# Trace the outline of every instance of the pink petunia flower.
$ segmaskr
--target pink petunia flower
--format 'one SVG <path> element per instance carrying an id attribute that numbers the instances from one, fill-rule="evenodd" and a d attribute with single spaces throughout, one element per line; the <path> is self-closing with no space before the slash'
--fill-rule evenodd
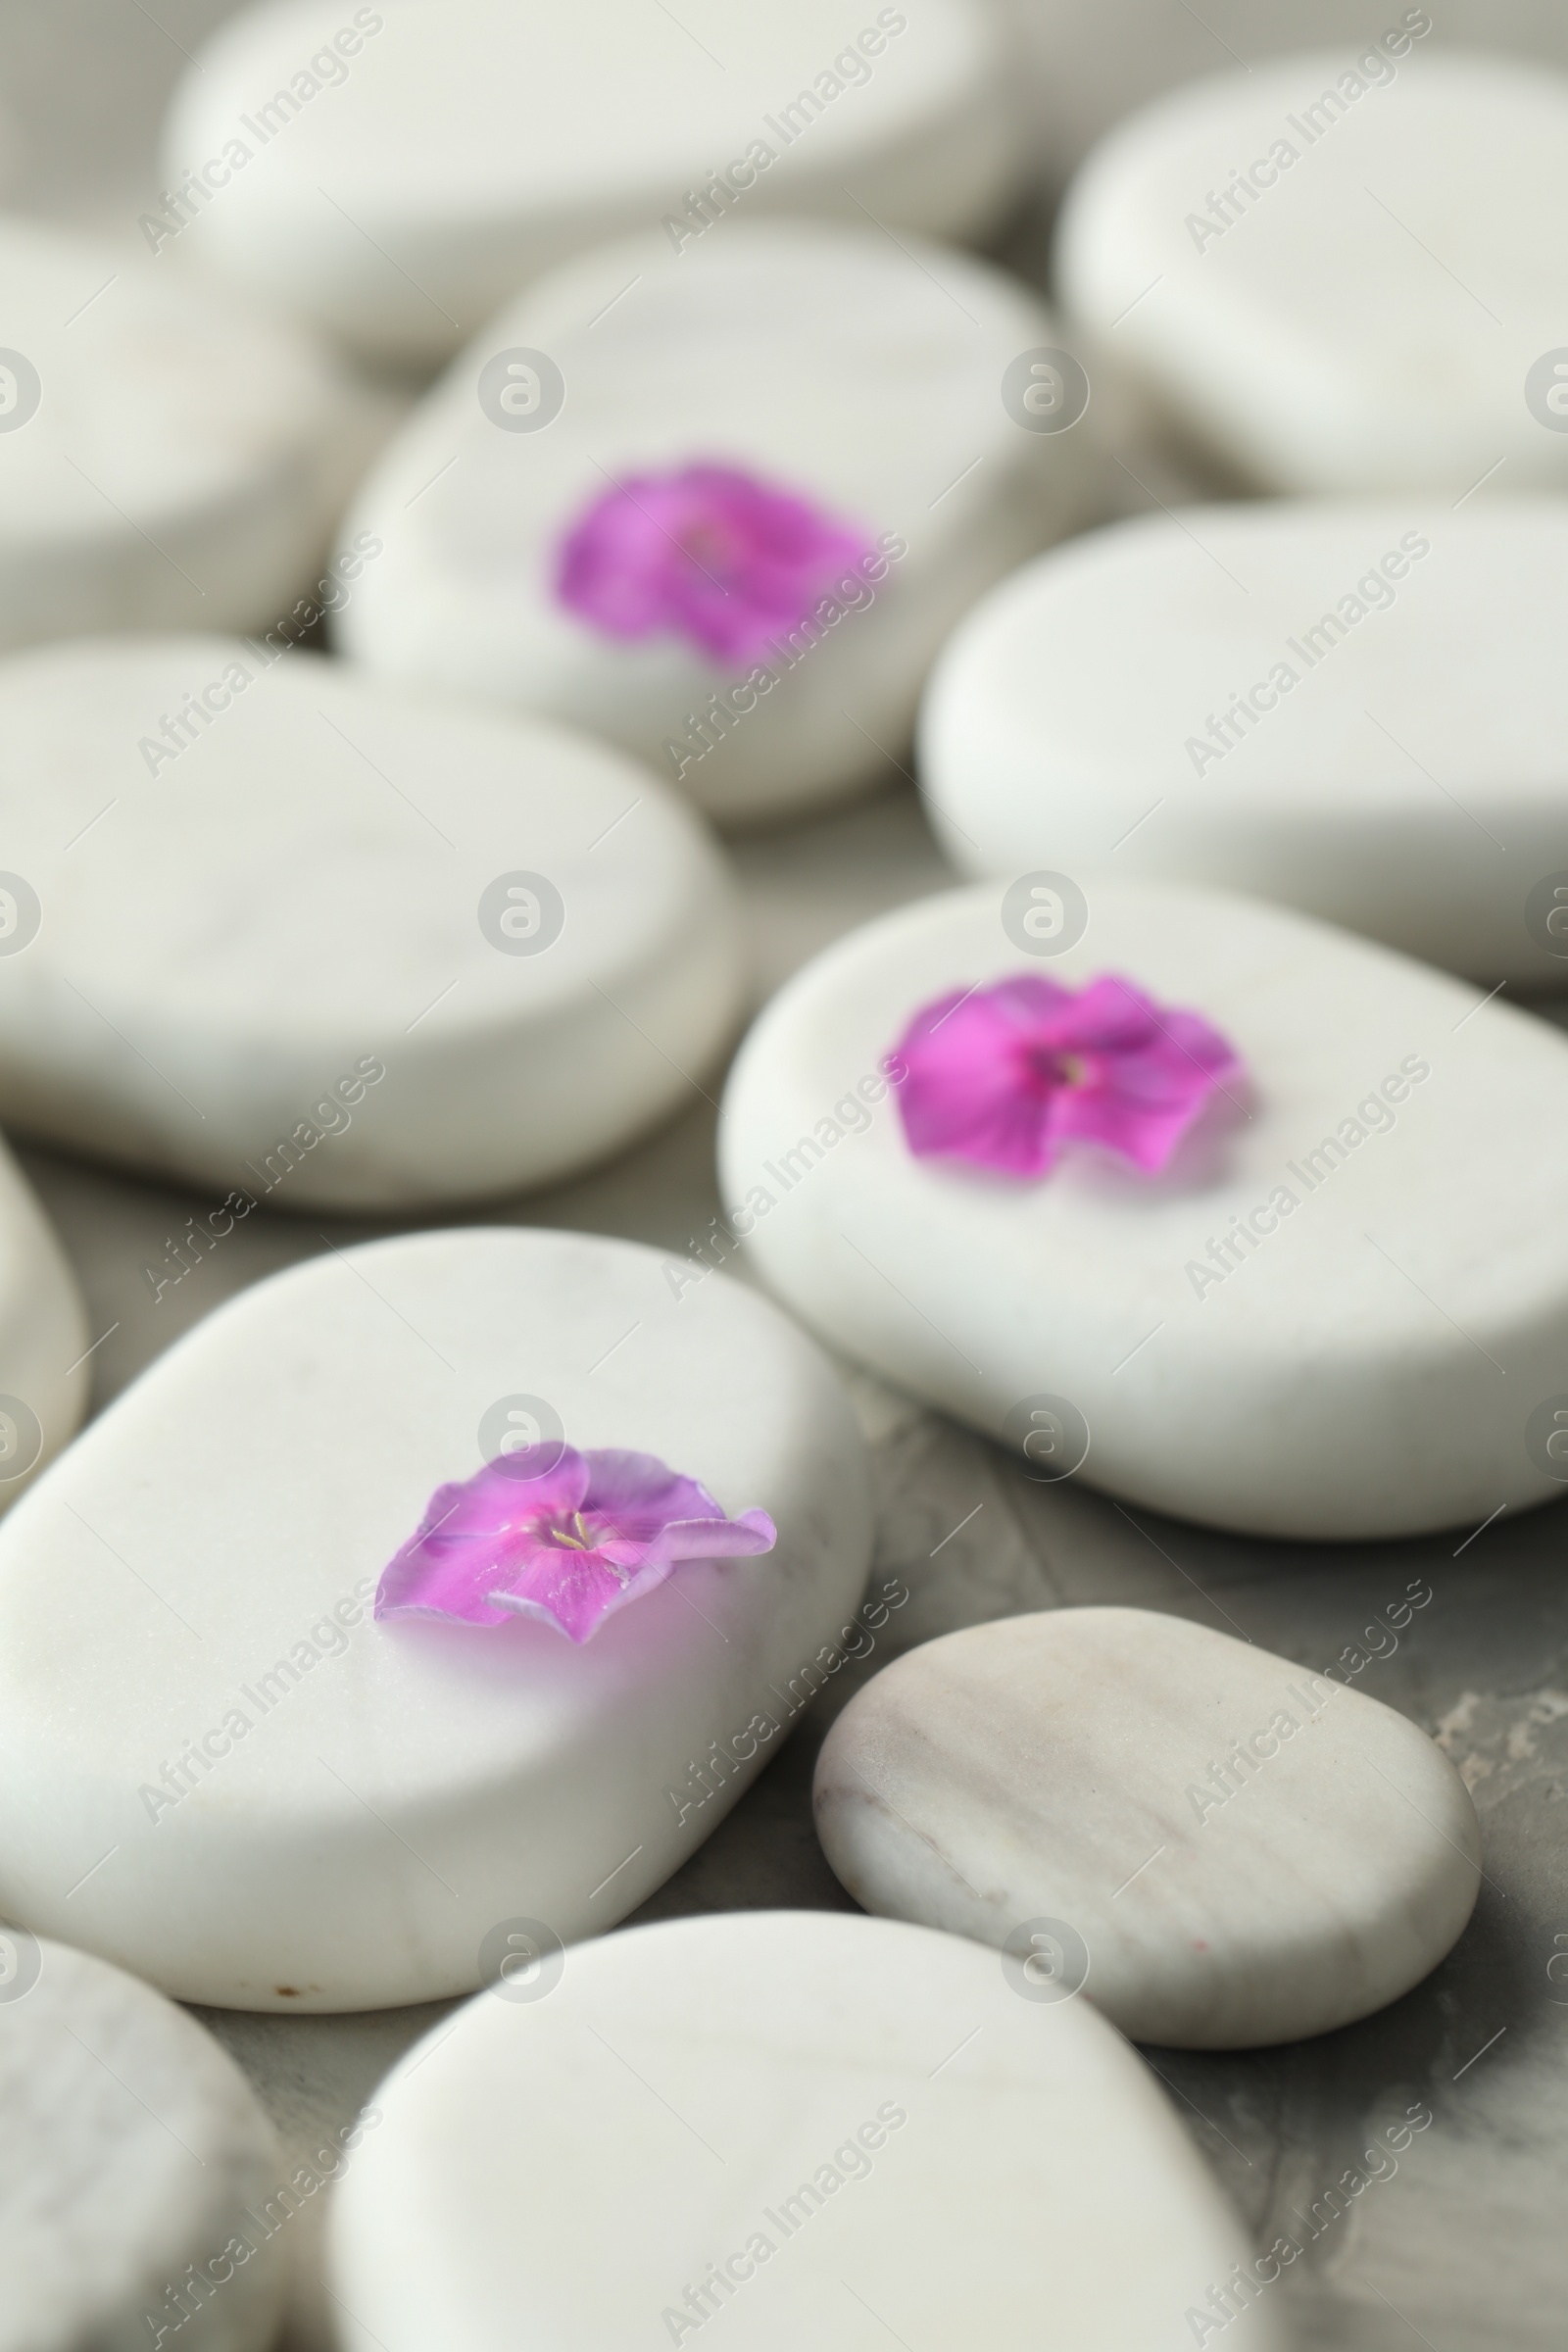
<path id="1" fill-rule="evenodd" d="M 566 609 L 608 635 L 629 641 L 673 632 L 716 660 L 746 662 L 763 657 L 773 636 L 796 630 L 831 583 L 870 551 L 864 535 L 825 514 L 806 499 L 728 466 L 698 463 L 668 472 L 631 476 L 599 495 L 565 535 L 560 550 L 556 592 Z"/>
<path id="2" fill-rule="evenodd" d="M 895 1051 L 908 1070 L 897 1096 L 908 1148 L 918 1156 L 954 1155 L 1022 1179 L 1046 1175 L 1067 1143 L 1100 1144 L 1151 1173 L 1162 1170 L 1212 1094 L 1243 1076 L 1243 1064 L 1229 1042 L 1196 1012 L 1161 1007 L 1127 980 L 1105 974 L 1076 992 L 1038 975 L 1025 973 L 985 988 L 955 992 L 917 1010 Z"/>
<path id="3" fill-rule="evenodd" d="M 654 1589 L 683 1560 L 752 1556 L 773 1548 L 778 1533 L 767 1512 L 752 1508 L 732 1521 L 700 1483 L 672 1472 L 651 1454 L 621 1450 L 587 1451 L 549 1444 L 514 1450 L 464 1482 L 438 1487 L 416 1534 L 403 1545 L 380 1577 L 374 1615 L 420 1614 L 484 1626 L 500 1624 L 513 1614 L 540 1618 L 581 1644 L 606 1617 Z"/>

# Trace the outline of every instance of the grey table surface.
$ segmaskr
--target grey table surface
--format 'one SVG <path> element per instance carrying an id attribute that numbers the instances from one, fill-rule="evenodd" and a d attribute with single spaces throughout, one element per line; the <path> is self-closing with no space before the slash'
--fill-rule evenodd
<path id="1" fill-rule="evenodd" d="M 1080 1486 L 1039 1487 L 993 1446 L 861 1375 L 851 1376 L 872 1448 L 879 1502 L 876 1574 L 899 1573 L 912 1593 L 866 1660 L 846 1667 L 802 1719 L 788 1746 L 688 1862 L 635 1917 L 775 1905 L 851 1908 L 816 1845 L 809 1810 L 810 1768 L 830 1715 L 898 1651 L 955 1627 L 1020 1611 L 1097 1601 L 1151 1606 L 1233 1632 L 1321 1670 L 1416 1576 L 1435 1597 L 1359 1684 L 1439 1738 L 1471 1786 L 1485 1826 L 1487 1878 L 1475 1918 L 1451 1956 L 1414 1993 L 1358 2027 L 1303 2044 L 1239 2055 L 1146 2052 L 1201 2150 L 1259 2237 L 1307 2234 L 1311 2204 L 1353 2161 L 1396 2099 L 1426 2098 L 1436 2119 L 1398 2164 L 1315 2236 L 1276 2288 L 1297 2344 L 1348 2352 L 1555 2348 L 1568 2303 L 1568 2236 L 1559 2226 L 1568 2176 L 1568 1901 L 1560 1865 L 1568 1770 L 1568 1503 L 1434 1540 L 1336 1547 L 1248 1542 L 1123 1508 Z M 227 9 L 195 0 L 0 1 L 0 199 L 128 241 L 152 183 L 153 126 L 183 55 Z M 255 1212 L 195 1273 L 155 1300 L 140 1270 L 205 1202 L 25 1145 L 21 1155 L 75 1264 L 93 1318 L 96 1409 L 224 1297 L 281 1267 L 387 1226 Z M 838 812 L 735 845 L 751 914 L 755 1000 L 856 922 L 952 881 L 906 778 L 893 772 L 882 790 Z M 445 2013 L 441 2005 L 343 2019 L 199 2013 L 253 2079 L 295 2167 L 356 2112 L 386 2069 Z M 680 1117 L 616 1162 L 567 1186 L 488 1206 L 474 1221 L 556 1225 L 626 1236 L 678 1253 L 720 1208 L 713 1178 L 714 1073 Z M 319 2278 L 320 2195 L 299 2212 L 289 2352 L 328 2343 L 332 2310 Z M 1114 497 L 1126 512 L 1200 490 L 1157 452 L 1124 447 Z M 1038 275 L 1042 220 L 1026 218 L 1007 257 Z M 1171 28 L 1171 0 L 1127 11 Z M 1537 1008 L 1568 1027 L 1568 1002 Z"/>

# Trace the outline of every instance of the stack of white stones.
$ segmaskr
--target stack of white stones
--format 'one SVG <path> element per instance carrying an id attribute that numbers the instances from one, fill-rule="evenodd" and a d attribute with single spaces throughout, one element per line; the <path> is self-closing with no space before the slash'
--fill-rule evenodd
<path id="1" fill-rule="evenodd" d="M 1483 1875 L 1475 1808 L 1435 1743 L 1365 1693 L 1181 1618 L 1090 1606 L 974 1625 L 915 1647 L 861 1685 L 816 1760 L 820 1844 L 862 1915 L 758 1914 L 613 1931 L 692 1854 L 785 1741 L 808 1667 L 819 1685 L 909 1591 L 873 1587 L 869 1466 L 836 1354 L 1017 1450 L 1028 1472 L 1263 1539 L 1408 1538 L 1555 1495 L 1568 1407 L 1568 1042 L 1497 996 L 1568 956 L 1568 784 L 1560 661 L 1568 526 L 1568 346 L 1558 349 L 1567 87 L 1539 70 L 1442 52 L 1420 8 L 1372 42 L 1185 87 L 1120 125 L 1082 167 L 1058 229 L 1061 321 L 1003 267 L 957 248 L 1004 225 L 1027 187 L 1014 57 L 982 0 L 555 12 L 511 0 L 264 0 L 218 30 L 179 86 L 138 258 L 17 219 L 1 222 L 0 1119 L 63 1152 L 195 1190 L 150 1294 L 291 1211 L 420 1217 L 504 1199 L 507 1221 L 327 1248 L 208 1315 L 81 1433 L 100 1335 L 24 1178 L 1 1146 L 0 1597 L 0 2079 L 7 2091 L 4 2352 L 179 2341 L 262 2352 L 286 2291 L 280 2224 L 336 2175 L 328 2289 L 343 2352 L 680 2342 L 721 2315 L 741 2344 L 1054 2338 L 1105 2352 L 1283 2344 L 1282 2243 L 1256 2254 L 1126 2039 L 1235 2049 L 1331 2032 L 1407 1992 L 1463 1933 Z M 1106 971 L 1221 1030 L 1239 1066 L 1159 1171 L 1085 1149 L 1028 1183 L 911 1150 L 899 1043 L 917 1010 L 1026 977 L 1079 990 Z M 719 1078 L 754 995 L 738 883 L 716 833 L 795 818 L 892 775 L 914 742 L 932 829 L 967 882 L 841 938 L 762 1007 L 723 1089 L 714 1231 L 775 1297 L 624 1241 L 513 1222 L 512 1198 L 608 1163 Z M 387 1564 L 429 1550 L 474 1482 L 542 1477 L 564 1447 L 668 1465 L 769 1547 L 684 1557 L 589 1630 L 375 1613 Z M 815 518 L 836 564 L 765 638 L 585 608 L 568 559 L 608 496 L 718 592 L 719 541 L 658 519 L 683 468 L 769 498 L 767 565 Z M 353 2012 L 467 1995 L 299 2179 L 231 2066 L 172 1999 L 255 2012 Z M 1103 414 L 1227 472 L 1258 497 L 1109 524 Z M 584 1501 L 549 1541 L 599 1559 Z"/>

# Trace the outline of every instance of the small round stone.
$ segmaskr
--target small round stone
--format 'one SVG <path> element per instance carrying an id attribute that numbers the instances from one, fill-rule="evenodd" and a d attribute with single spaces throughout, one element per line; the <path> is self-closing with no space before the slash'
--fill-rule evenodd
<path id="1" fill-rule="evenodd" d="M 1130 2037 L 1173 2046 L 1237 2048 L 1315 2035 L 1362 2017 L 1406 1992 L 1444 1957 L 1467 1924 L 1480 1885 L 1480 1830 L 1467 1789 L 1442 1752 L 1410 1722 L 1357 1689 L 1189 1621 L 1127 1608 L 1078 1607 L 972 1626 L 924 1644 L 879 1672 L 835 1720 L 815 1767 L 814 1809 L 823 1849 L 844 1886 L 866 1908 L 1016 1951 L 1019 1988 L 1051 2001 L 1079 1990 Z M 1433 1592 L 1417 1578 L 1388 1607 L 1377 1649 L 1386 1656 Z"/>
<path id="2" fill-rule="evenodd" d="M 287 2171 L 273 2132 L 238 2069 L 202 2027 L 150 1987 L 99 1959 L 0 1923 L 0 2102 L 7 2124 L 0 2140 L 0 2271 L 6 2281 L 0 2317 L 0 2352 L 49 2352 L 195 2341 L 215 2352 L 259 2352 L 272 2340 L 286 2285 Z"/>
<path id="3" fill-rule="evenodd" d="M 1088 2003 L 1021 2000 L 996 1953 L 910 1926 L 820 1912 L 739 1913 L 642 1927 L 571 1948 L 549 1994 L 529 2004 L 484 1994 L 412 2050 L 376 2095 L 384 2119 L 337 2192 L 331 2217 L 330 2278 L 349 2352 L 424 2352 L 435 2342 L 485 2352 L 567 2340 L 580 2352 L 704 2339 L 707 2328 L 746 2352 L 1050 2342 L 1112 2352 L 1175 2352 L 1192 2342 L 1214 2282 L 1242 2266 L 1255 2282 L 1225 2341 L 1248 2352 L 1280 2352 L 1280 2257 L 1256 2256 L 1161 2089 Z M 1126 2259 L 1127 2215 L 1137 2214 L 1137 2260 Z"/>

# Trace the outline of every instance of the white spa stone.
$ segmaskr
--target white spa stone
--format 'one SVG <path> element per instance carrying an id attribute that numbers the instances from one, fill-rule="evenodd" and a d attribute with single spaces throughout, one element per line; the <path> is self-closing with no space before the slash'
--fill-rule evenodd
<path id="1" fill-rule="evenodd" d="M 295 328 L 259 314 L 229 293 L 53 227 L 4 216 L 0 228 L 0 649 L 119 628 L 269 628 L 314 588 L 343 497 L 380 428 L 322 355 Z"/>
<path id="2" fill-rule="evenodd" d="M 922 1398 L 1023 1449 L 1037 1475 L 1073 1472 L 1115 1495 L 1222 1527 L 1281 1538 L 1370 1539 L 1478 1521 L 1560 1493 L 1568 1361 L 1568 1044 L 1554 1028 L 1412 961 L 1284 909 L 1191 887 L 1082 877 L 1079 944 L 1042 955 L 1018 921 L 1074 908 L 1072 877 L 1043 874 L 936 896 L 866 925 L 822 954 L 776 996 L 743 1044 L 724 1097 L 719 1141 L 721 1197 L 760 1277 L 831 1343 Z M 1236 1046 L 1249 1077 L 1210 1104 L 1163 1175 L 1147 1177 L 1105 1152 L 1070 1150 L 1048 1179 L 1022 1184 L 969 1165 L 913 1157 L 880 1068 L 917 1009 L 944 996 L 1023 971 L 1078 989 L 1102 973 L 1123 974 L 1162 1004 L 1200 1012 Z"/>
<path id="3" fill-rule="evenodd" d="M 338 0 L 278 0 L 238 13 L 204 45 L 176 94 L 163 147 L 171 196 L 184 191 L 185 226 L 169 211 L 163 225 L 196 256 L 369 354 L 414 361 L 442 358 L 530 277 L 575 251 L 647 227 L 688 250 L 726 211 L 815 213 L 951 237 L 987 229 L 1018 186 L 1022 160 L 1000 32 L 981 0 L 926 0 L 907 12 L 866 0 L 793 0 L 789 10 L 735 9 L 721 0 L 686 0 L 677 14 L 635 0 L 560 10 L 537 0 L 401 0 L 357 9 Z"/>
<path id="4" fill-rule="evenodd" d="M 732 887 L 719 855 L 682 801 L 619 753 L 546 723 L 368 679 L 308 655 L 215 638 L 119 640 L 48 650 L 0 665 L 0 818 L 8 858 L 30 886 L 42 918 L 26 951 L 0 958 L 0 1118 L 124 1163 L 154 1166 L 212 1188 L 215 1211 L 197 1222 L 198 1253 L 256 1202 L 394 1207 L 536 1184 L 603 1158 L 682 1103 L 738 1017 L 742 983 Z"/>
<path id="5" fill-rule="evenodd" d="M 587 1235 L 483 1229 L 402 1238 L 328 1253 L 251 1289 L 201 1323 L 107 1410 L 0 1531 L 0 1914 L 99 1950 L 180 1997 L 247 2009 L 339 2010 L 388 2006 L 472 1990 L 484 1978 L 481 1945 L 523 1920 L 566 1942 L 615 1924 L 687 1857 L 784 1740 L 789 1683 L 847 1623 L 869 1565 L 870 1514 L 863 1445 L 843 1390 L 820 1352 L 769 1303 L 715 1273 L 681 1291 L 655 1250 Z M 519 1436 L 562 1436 L 575 1446 L 643 1449 L 706 1485 L 731 1516 L 760 1506 L 778 1523 L 777 1548 L 747 1560 L 687 1563 L 579 1645 L 538 1621 L 486 1628 L 368 1613 L 378 1578 L 444 1482 L 466 1479 Z"/>
<path id="6" fill-rule="evenodd" d="M 1560 655 L 1568 625 L 1568 501 L 1500 499 L 1447 513 L 1446 501 L 1234 505 L 1133 522 L 1089 535 L 1036 561 L 994 591 L 960 625 L 934 669 L 923 707 L 919 757 L 933 827 L 959 870 L 1009 877 L 1035 868 L 1087 866 L 1215 884 L 1284 901 L 1472 976 L 1561 987 L 1568 976 L 1568 887 L 1559 907 L 1551 887 L 1568 883 L 1568 706 Z"/>
<path id="7" fill-rule="evenodd" d="M 72 1266 L 28 1183 L 4 1144 L 0 1141 L 0 1513 L 10 1507 L 30 1480 L 72 1437 L 86 1412 L 92 1371 L 86 1311 Z M 15 916 L 17 902 L 0 873 L 0 953 L 3 956 L 7 910 Z"/>
<path id="8" fill-rule="evenodd" d="M 866 1909 L 1004 1946 L 1024 1923 L 1055 1922 L 1060 1981 L 1083 1969 L 1086 1997 L 1132 2038 L 1173 2046 L 1235 2048 L 1308 2036 L 1346 2025 L 1399 1997 L 1441 1961 L 1466 1925 L 1480 1887 L 1480 1830 L 1468 1790 L 1442 1751 L 1405 1718 L 1356 1690 L 1202 1625 L 1133 1608 L 1074 1607 L 971 1626 L 919 1646 L 875 1675 L 836 1719 L 817 1760 L 813 1802 L 821 1845 L 843 1885 Z M 1393 1614 L 1404 1625 L 1433 1593 L 1419 1579 Z"/>
<path id="9" fill-rule="evenodd" d="M 371 530 L 386 546 L 342 617 L 341 643 L 368 667 L 520 702 L 620 741 L 726 821 L 743 822 L 824 800 L 877 774 L 903 750 L 928 662 L 976 596 L 1076 519 L 1094 484 L 1088 418 L 1061 433 L 1024 430 L 1003 404 L 1003 376 L 1018 358 L 1059 340 L 1035 296 L 989 266 L 957 253 L 824 223 L 739 223 L 678 257 L 657 236 L 598 251 L 559 270 L 487 326 L 394 438 L 361 489 L 345 531 Z M 630 643 L 610 637 L 564 608 L 554 592 L 560 543 L 614 480 L 702 461 L 726 463 L 800 494 L 885 546 L 878 584 L 852 588 L 854 607 L 770 659 L 771 686 L 740 693 L 756 664 L 714 660 L 671 633 Z M 564 406 L 537 430 L 502 429 L 492 378 L 509 352 L 542 355 L 559 369 Z"/>
<path id="10" fill-rule="evenodd" d="M 1166 416 L 1262 486 L 1304 491 L 1436 487 L 1452 503 L 1489 477 L 1489 489 L 1561 487 L 1568 479 L 1568 357 L 1560 296 L 1568 244 L 1558 179 L 1568 125 L 1568 80 L 1543 67 L 1411 39 L 1396 17 L 1391 28 L 1402 57 L 1375 45 L 1364 73 L 1353 42 L 1193 82 L 1132 115 L 1090 154 L 1069 193 L 1056 239 L 1057 283 L 1077 326 L 1097 339 L 1102 361 L 1144 388 Z"/>
<path id="11" fill-rule="evenodd" d="M 0 2142 L 0 2352 L 74 2352 L 176 2342 L 206 2352 L 265 2352 L 279 2320 L 287 2273 L 279 2189 L 289 2178 L 274 2134 L 242 2074 L 203 2028 L 143 1983 L 80 1951 L 0 1925 L 0 2104 L 7 2121 Z"/>
<path id="12" fill-rule="evenodd" d="M 862 2352 L 884 2340 L 915 2347 L 1047 2341 L 1103 2352 L 1179 2352 L 1216 2284 L 1254 2261 L 1249 2240 L 1158 2085 L 1086 2001 L 1042 1999 L 992 1951 L 902 1924 L 816 1912 L 738 1913 L 642 1927 L 569 1950 L 559 1982 L 531 2001 L 483 1995 L 417 2044 L 375 2094 L 384 2118 L 335 2196 L 330 2274 L 347 2352 L 419 2352 L 438 2342 L 482 2352 L 568 2342 L 582 2352 L 702 2340 L 711 2319 L 736 2352 Z M 1255 2288 L 1223 2339 L 1253 2352 L 1285 2343 L 1279 2296 Z M 1262 2256 L 1253 2277 L 1271 2284 L 1281 2268 Z"/>

